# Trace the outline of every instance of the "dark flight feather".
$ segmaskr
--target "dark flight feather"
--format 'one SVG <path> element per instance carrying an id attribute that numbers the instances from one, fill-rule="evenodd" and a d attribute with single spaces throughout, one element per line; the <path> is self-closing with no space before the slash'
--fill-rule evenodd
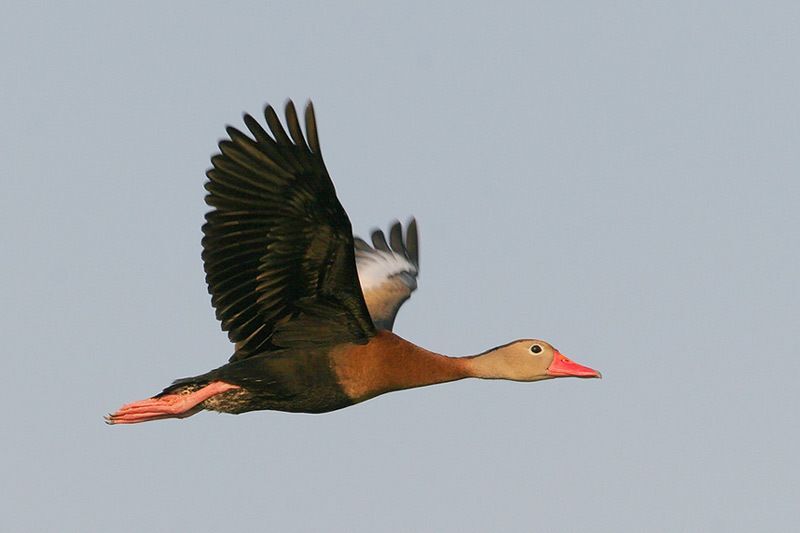
<path id="1" fill-rule="evenodd" d="M 286 131 L 272 107 L 266 107 L 264 114 L 271 135 L 250 115 L 244 115 L 244 122 L 253 138 L 233 127 L 226 128 L 230 139 L 219 142 L 220 154 L 211 157 L 213 168 L 207 172 L 207 203 L 214 208 L 207 216 L 203 231 L 203 257 L 209 289 L 218 319 L 237 348 L 230 361 L 284 348 L 306 347 L 311 338 L 317 346 L 347 342 L 366 343 L 375 333 L 358 281 L 354 253 L 354 243 L 350 222 L 338 199 L 322 159 L 313 108 L 310 102 L 305 111 L 306 141 L 293 102 L 286 104 Z"/>

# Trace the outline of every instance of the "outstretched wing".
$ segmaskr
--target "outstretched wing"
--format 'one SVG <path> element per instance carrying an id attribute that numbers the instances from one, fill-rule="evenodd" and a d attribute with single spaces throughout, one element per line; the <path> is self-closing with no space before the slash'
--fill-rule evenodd
<path id="1" fill-rule="evenodd" d="M 215 208 L 206 215 L 202 254 L 208 285 L 216 315 L 236 348 L 232 361 L 281 347 L 349 342 L 364 343 L 375 333 L 357 278 L 351 224 L 337 197 L 321 156 L 313 107 L 310 101 L 305 111 L 305 138 L 302 132 L 294 105 L 288 100 L 285 111 L 288 136 L 272 106 L 266 106 L 264 113 L 271 135 L 250 115 L 244 115 L 244 121 L 253 138 L 232 127 L 226 128 L 230 139 L 219 141 L 220 153 L 210 158 L 213 166 L 208 172 L 206 203 Z"/>
<path id="2" fill-rule="evenodd" d="M 418 235 L 416 221 L 412 218 L 408 224 L 404 240 L 401 225 L 398 221 L 390 227 L 388 244 L 383 231 L 377 229 L 371 234 L 373 246 L 359 238 L 355 237 L 355 251 L 358 274 L 368 309 L 376 328 L 380 329 L 391 330 L 397 313 L 400 307 L 417 287 L 417 279 L 419 272 L 419 258 Z"/>

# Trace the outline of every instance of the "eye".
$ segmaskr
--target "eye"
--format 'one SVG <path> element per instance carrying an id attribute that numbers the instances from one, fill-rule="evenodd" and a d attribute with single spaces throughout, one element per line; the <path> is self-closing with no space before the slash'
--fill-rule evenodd
<path id="1" fill-rule="evenodd" d="M 542 352 L 542 348 L 540 345 L 536 344 L 535 344 L 530 347 L 530 352 L 537 354 Z"/>

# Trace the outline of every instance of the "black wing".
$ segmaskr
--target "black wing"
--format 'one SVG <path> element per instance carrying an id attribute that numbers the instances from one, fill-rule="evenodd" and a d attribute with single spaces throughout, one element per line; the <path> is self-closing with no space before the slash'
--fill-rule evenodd
<path id="1" fill-rule="evenodd" d="M 419 273 L 419 255 L 417 223 L 413 218 L 408 223 L 404 240 L 401 225 L 398 221 L 391 225 L 388 244 L 385 235 L 380 229 L 372 232 L 372 246 L 360 238 L 355 238 L 356 265 L 365 300 L 373 322 L 378 329 L 392 330 L 395 318 L 401 306 L 417 288 L 417 280 Z"/>
<path id="2" fill-rule="evenodd" d="M 306 139 L 303 135 L 293 103 L 288 101 L 285 110 L 288 136 L 272 106 L 266 106 L 264 114 L 271 136 L 249 114 L 243 117 L 253 139 L 232 127 L 226 128 L 230 139 L 219 142 L 220 153 L 211 158 L 213 168 L 209 170 L 206 202 L 215 209 L 208 213 L 203 228 L 203 258 L 209 290 L 217 316 L 236 348 L 232 361 L 277 348 L 308 344 L 365 343 L 375 332 L 358 281 L 351 224 L 337 197 L 321 156 L 313 107 L 310 101 L 305 112 Z"/>

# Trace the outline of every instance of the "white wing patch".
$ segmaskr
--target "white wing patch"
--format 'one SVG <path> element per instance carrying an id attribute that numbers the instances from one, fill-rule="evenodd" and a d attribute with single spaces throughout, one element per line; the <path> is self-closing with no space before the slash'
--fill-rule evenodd
<path id="1" fill-rule="evenodd" d="M 371 252 L 356 250 L 356 261 L 359 279 L 361 284 L 362 290 L 367 291 L 377 288 L 393 277 L 402 274 L 408 274 L 409 281 L 413 283 L 413 288 L 416 288 L 417 267 L 407 258 L 391 251 L 387 252 L 373 249 Z"/>
<path id="2" fill-rule="evenodd" d="M 397 312 L 402 304 L 417 287 L 417 279 L 419 272 L 418 236 L 415 220 L 411 219 L 408 224 L 404 239 L 400 222 L 396 222 L 390 227 L 388 243 L 382 230 L 375 230 L 372 234 L 372 246 L 358 237 L 354 238 L 356 264 L 360 283 L 369 312 L 375 325 L 380 329 L 391 330 Z"/>

